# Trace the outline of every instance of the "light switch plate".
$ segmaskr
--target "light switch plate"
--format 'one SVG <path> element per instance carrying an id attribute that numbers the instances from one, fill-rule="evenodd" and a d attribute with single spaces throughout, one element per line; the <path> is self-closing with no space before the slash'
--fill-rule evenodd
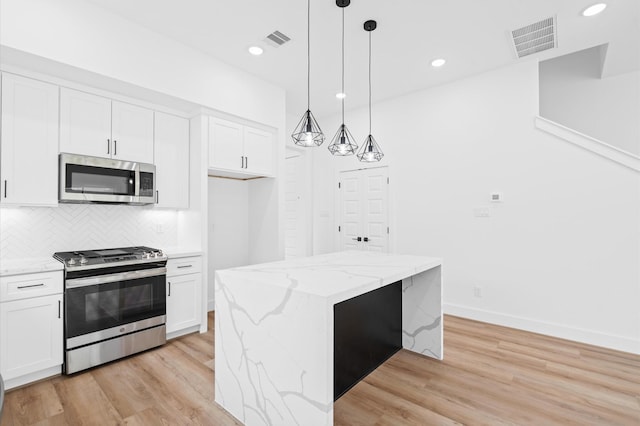
<path id="1" fill-rule="evenodd" d="M 490 217 L 490 212 L 489 207 L 475 207 L 473 210 L 475 218 L 476 217 Z"/>

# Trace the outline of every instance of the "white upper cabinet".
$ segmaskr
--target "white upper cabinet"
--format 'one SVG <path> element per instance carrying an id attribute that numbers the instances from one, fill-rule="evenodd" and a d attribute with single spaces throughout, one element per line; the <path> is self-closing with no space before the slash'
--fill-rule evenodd
<path id="1" fill-rule="evenodd" d="M 245 168 L 248 172 L 259 175 L 271 175 L 273 172 L 273 149 L 272 134 L 265 131 L 244 126 L 244 144 Z"/>
<path id="2" fill-rule="evenodd" d="M 1 193 L 0 203 L 5 204 L 32 205 L 56 205 L 58 197 L 58 160 L 58 86 L 10 74 L 2 73 L 2 110 L 0 156 Z"/>
<path id="3" fill-rule="evenodd" d="M 61 88 L 60 109 L 60 151 L 71 153 L 149 163 L 153 163 L 153 150 L 154 142 L 153 138 L 154 124 L 153 111 L 148 109 L 87 93 L 66 88 Z"/>
<path id="4" fill-rule="evenodd" d="M 111 99 L 61 87 L 60 110 L 60 151 L 70 153 L 110 158 L 112 153 L 111 128 Z"/>
<path id="5" fill-rule="evenodd" d="M 112 158 L 130 161 L 149 163 L 153 163 L 154 149 L 154 112 L 148 109 L 133 105 L 116 101 L 112 101 L 112 133 L 113 143 Z"/>
<path id="6" fill-rule="evenodd" d="M 243 177 L 266 176 L 273 176 L 273 138 L 271 133 L 248 126 L 216 118 L 210 118 L 209 127 L 209 149 L 208 166 L 216 175 L 243 178 Z"/>
<path id="7" fill-rule="evenodd" d="M 167 208 L 178 208 L 185 209 L 189 207 L 189 120 L 161 112 L 155 112 L 155 144 L 154 149 L 156 170 L 157 206 Z"/>
<path id="8" fill-rule="evenodd" d="M 208 164 L 210 168 L 215 168 L 233 170 L 242 169 L 244 164 L 243 155 L 243 126 L 239 124 L 215 118 L 210 118 L 209 147 L 209 160 Z"/>

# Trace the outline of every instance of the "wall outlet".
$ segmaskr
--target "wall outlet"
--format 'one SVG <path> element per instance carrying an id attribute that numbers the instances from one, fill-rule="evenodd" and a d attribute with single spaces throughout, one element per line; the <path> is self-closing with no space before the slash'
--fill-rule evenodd
<path id="1" fill-rule="evenodd" d="M 473 291 L 474 289 L 474 297 L 479 298 L 483 297 L 482 296 L 482 287 L 478 286 L 474 286 Z"/>
<path id="2" fill-rule="evenodd" d="M 157 223 L 156 226 L 156 233 L 161 234 L 164 232 L 164 228 L 162 223 Z"/>
<path id="3" fill-rule="evenodd" d="M 503 194 L 500 192 L 492 192 L 490 195 L 490 201 L 493 202 L 502 202 L 503 200 Z"/>

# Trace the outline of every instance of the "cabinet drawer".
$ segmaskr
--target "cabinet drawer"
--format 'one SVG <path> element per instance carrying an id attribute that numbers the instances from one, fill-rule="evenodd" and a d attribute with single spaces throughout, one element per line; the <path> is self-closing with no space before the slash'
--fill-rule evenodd
<path id="1" fill-rule="evenodd" d="M 53 272 L 30 274 L 0 277 L 0 302 L 3 302 L 41 296 L 63 293 L 63 275 L 62 271 L 53 271 Z"/>
<path id="2" fill-rule="evenodd" d="M 183 275 L 184 274 L 199 273 L 202 269 L 202 262 L 201 257 L 197 256 L 193 257 L 188 257 L 172 259 L 169 259 L 167 263 L 167 276 Z"/>

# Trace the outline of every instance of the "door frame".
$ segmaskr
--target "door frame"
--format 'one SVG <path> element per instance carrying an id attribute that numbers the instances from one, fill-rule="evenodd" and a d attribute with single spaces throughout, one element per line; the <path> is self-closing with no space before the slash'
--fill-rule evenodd
<path id="1" fill-rule="evenodd" d="M 396 253 L 396 239 L 395 232 L 396 224 L 395 220 L 396 216 L 395 205 L 396 207 L 395 192 L 393 189 L 392 167 L 388 165 L 376 165 L 369 167 L 362 167 L 336 170 L 334 177 L 334 197 L 333 246 L 333 251 L 341 251 L 340 233 L 337 228 L 341 225 L 341 198 L 340 189 L 338 185 L 341 177 L 341 173 L 346 172 L 383 168 L 387 168 L 387 175 L 389 179 L 388 187 L 387 200 L 389 235 L 389 253 Z"/>

